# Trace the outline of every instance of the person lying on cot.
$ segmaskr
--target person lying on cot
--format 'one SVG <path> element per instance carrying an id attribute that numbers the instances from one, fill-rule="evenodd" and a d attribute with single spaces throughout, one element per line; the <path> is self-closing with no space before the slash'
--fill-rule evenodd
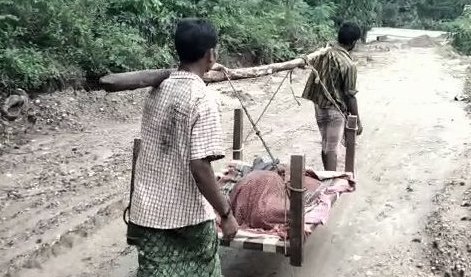
<path id="1" fill-rule="evenodd" d="M 175 35 L 175 45 L 180 61 L 179 69 L 154 80 L 153 87 L 146 100 L 143 114 L 141 132 L 141 147 L 136 164 L 135 187 L 132 195 L 128 231 L 128 241 L 137 247 L 139 267 L 137 277 L 153 276 L 174 277 L 198 276 L 215 277 L 221 276 L 221 268 L 218 253 L 219 242 L 215 220 L 217 211 L 221 219 L 220 227 L 225 238 L 233 240 L 238 230 L 238 225 L 232 213 L 231 207 L 217 185 L 211 162 L 224 157 L 223 134 L 218 106 L 202 79 L 203 75 L 212 68 L 216 60 L 217 34 L 213 25 L 201 19 L 185 19 L 178 23 Z"/>

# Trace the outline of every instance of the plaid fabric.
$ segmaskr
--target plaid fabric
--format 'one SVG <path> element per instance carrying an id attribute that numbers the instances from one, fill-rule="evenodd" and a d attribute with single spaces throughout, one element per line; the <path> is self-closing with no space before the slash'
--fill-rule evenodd
<path id="1" fill-rule="evenodd" d="M 318 71 L 320 79 L 326 87 L 328 92 L 340 108 L 345 112 L 348 109 L 344 98 L 348 95 L 355 95 L 357 92 L 356 86 L 357 74 L 357 69 L 349 53 L 343 48 L 337 45 L 333 45 L 328 47 L 318 56 L 312 61 L 312 66 Z M 327 108 L 333 106 L 332 102 L 325 96 L 325 92 L 320 83 L 316 83 L 316 75 L 311 72 L 306 85 L 302 97 L 313 102 L 322 108 Z"/>
<path id="2" fill-rule="evenodd" d="M 331 152 L 337 152 L 339 146 L 342 141 L 344 133 L 345 125 L 345 119 L 342 113 L 333 107 L 327 108 L 322 108 L 317 105 L 315 107 L 316 114 L 316 118 L 319 129 L 322 139 L 322 150 L 324 153 Z"/>
<path id="3" fill-rule="evenodd" d="M 141 226 L 159 229 L 173 229 L 198 224 L 205 221 L 214 219 L 215 215 L 211 206 L 199 191 L 191 173 L 190 160 L 208 158 L 213 161 L 224 157 L 224 150 L 222 144 L 222 131 L 220 114 L 216 100 L 207 93 L 207 88 L 201 78 L 191 73 L 179 71 L 174 73 L 157 88 L 152 90 L 146 100 L 143 113 L 141 133 L 142 139 L 141 150 L 136 165 L 135 189 L 131 203 L 130 216 L 131 222 Z"/>
<path id="4" fill-rule="evenodd" d="M 190 226 L 179 229 L 161 230 L 140 227 L 134 225 L 133 239 L 138 251 L 138 259 L 139 265 L 137 277 L 186 277 L 190 276 L 201 277 L 221 277 L 221 269 L 220 260 L 218 254 L 218 235 L 216 230 L 214 221 L 209 221 L 194 226 Z"/>

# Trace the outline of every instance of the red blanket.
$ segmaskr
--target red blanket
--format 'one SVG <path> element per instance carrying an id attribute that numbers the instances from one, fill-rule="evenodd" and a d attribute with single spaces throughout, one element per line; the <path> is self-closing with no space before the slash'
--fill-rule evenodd
<path id="1" fill-rule="evenodd" d="M 289 201 L 286 191 L 285 182 L 289 182 L 289 172 L 279 171 L 281 172 L 255 170 L 249 173 L 241 179 L 230 193 L 230 200 L 235 217 L 243 229 L 249 229 L 260 232 L 279 235 L 281 237 L 287 237 L 287 225 L 289 217 Z M 306 212 L 305 216 L 306 228 L 306 232 L 310 233 L 313 225 L 324 224 L 328 217 L 332 203 L 339 193 L 354 191 L 354 183 L 350 176 L 342 173 L 328 172 L 315 173 L 311 170 L 307 170 L 305 176 L 305 185 L 307 190 L 305 194 L 305 206 Z"/>

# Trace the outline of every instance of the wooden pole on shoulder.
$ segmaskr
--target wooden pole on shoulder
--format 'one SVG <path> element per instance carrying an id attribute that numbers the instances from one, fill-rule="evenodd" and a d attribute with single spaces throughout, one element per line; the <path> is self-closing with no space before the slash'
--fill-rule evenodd
<path id="1" fill-rule="evenodd" d="M 152 70 L 145 70 L 121 73 L 116 73 L 107 75 L 100 78 L 100 86 L 105 90 L 109 92 L 113 92 L 143 88 L 155 86 L 170 75 L 170 73 L 177 69 L 154 69 Z M 277 72 L 286 71 L 305 66 L 306 60 L 310 62 L 323 52 L 323 48 L 305 56 L 305 59 L 302 58 L 298 58 L 288 61 L 252 67 L 248 68 L 228 69 L 228 74 L 231 80 L 235 80 L 260 77 L 273 74 Z M 222 71 L 211 70 L 204 75 L 203 80 L 209 83 L 228 81 L 226 76 Z"/>

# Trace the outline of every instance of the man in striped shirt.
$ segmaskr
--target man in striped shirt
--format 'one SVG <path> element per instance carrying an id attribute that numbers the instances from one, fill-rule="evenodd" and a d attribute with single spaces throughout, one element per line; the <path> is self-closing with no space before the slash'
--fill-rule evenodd
<path id="1" fill-rule="evenodd" d="M 356 97 L 357 91 L 356 87 L 357 75 L 357 69 L 349 53 L 354 48 L 356 43 L 361 38 L 361 32 L 359 26 L 353 23 L 344 23 L 341 27 L 338 34 L 338 42 L 329 46 L 318 56 L 311 62 L 314 69 L 309 78 L 303 93 L 303 98 L 313 101 L 315 104 L 316 118 L 322 138 L 322 160 L 326 171 L 337 171 L 337 151 L 343 137 L 346 117 L 349 114 L 358 116 L 358 109 Z M 362 134 L 362 123 L 358 121 L 359 127 L 358 134 Z"/>

